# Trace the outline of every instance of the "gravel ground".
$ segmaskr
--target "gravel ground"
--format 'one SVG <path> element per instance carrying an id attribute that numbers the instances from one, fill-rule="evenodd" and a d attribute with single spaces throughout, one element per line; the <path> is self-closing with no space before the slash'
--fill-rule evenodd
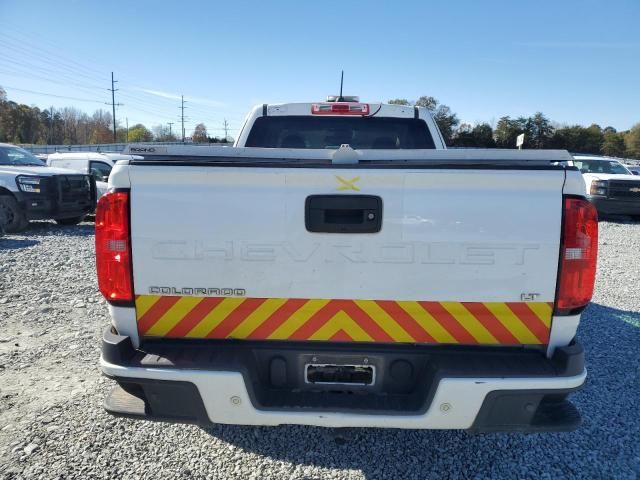
<path id="1" fill-rule="evenodd" d="M 640 224 L 601 222 L 600 261 L 595 299 L 584 315 L 579 334 L 587 350 L 589 376 L 587 388 L 573 396 L 585 420 L 581 430 L 568 434 L 497 434 L 472 436 L 462 432 L 374 430 L 333 431 L 304 427 L 255 428 L 218 426 L 210 429 L 112 418 L 102 410 L 102 401 L 111 383 L 100 376 L 97 365 L 101 332 L 108 323 L 107 309 L 97 291 L 94 273 L 92 223 L 63 228 L 47 222 L 36 222 L 26 234 L 0 238 L 0 478 L 226 478 L 341 479 L 460 478 L 640 478 L 640 294 Z"/>

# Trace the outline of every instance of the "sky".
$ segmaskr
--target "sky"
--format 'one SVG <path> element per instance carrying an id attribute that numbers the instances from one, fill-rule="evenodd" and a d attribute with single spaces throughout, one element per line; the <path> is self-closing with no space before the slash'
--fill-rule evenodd
<path id="1" fill-rule="evenodd" d="M 248 110 L 254 104 L 320 100 L 338 92 L 340 71 L 345 70 L 344 93 L 372 102 L 429 95 L 450 106 L 462 121 L 473 124 L 484 121 L 495 123 L 501 116 L 526 116 L 540 111 L 559 124 L 597 124 L 625 131 L 640 120 L 640 0 L 490 1 L 363 1 L 355 0 L 321 1 L 158 1 L 0 0 L 0 83 L 11 100 L 43 108 L 73 106 L 90 113 L 99 108 L 111 109 L 111 71 L 116 79 L 117 120 L 121 123 L 155 125 L 173 123 L 173 132 L 179 132 L 180 96 L 184 94 L 187 135 L 199 121 L 205 123 L 210 134 L 223 136 L 223 121 L 228 120 L 229 135 L 236 135 Z"/>

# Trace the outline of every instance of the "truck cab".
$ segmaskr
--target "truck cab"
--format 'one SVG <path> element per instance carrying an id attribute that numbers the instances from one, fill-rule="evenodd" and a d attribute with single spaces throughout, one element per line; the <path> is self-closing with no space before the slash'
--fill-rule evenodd
<path id="1" fill-rule="evenodd" d="M 380 103 L 360 103 L 358 97 L 342 97 L 328 96 L 326 102 L 306 103 L 266 104 L 256 106 L 249 112 L 234 147 L 313 149 L 336 149 L 345 143 L 358 150 L 375 149 L 446 149 L 445 144 L 435 122 L 427 109 L 423 107 L 384 104 Z"/>

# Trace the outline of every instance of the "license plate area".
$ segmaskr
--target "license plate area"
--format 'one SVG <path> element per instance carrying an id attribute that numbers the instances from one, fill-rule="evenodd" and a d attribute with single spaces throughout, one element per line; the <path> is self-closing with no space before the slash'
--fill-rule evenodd
<path id="1" fill-rule="evenodd" d="M 375 367 L 372 365 L 353 365 L 331 364 L 305 364 L 305 382 L 308 384 L 331 385 L 347 385 L 370 386 L 375 385 Z"/>

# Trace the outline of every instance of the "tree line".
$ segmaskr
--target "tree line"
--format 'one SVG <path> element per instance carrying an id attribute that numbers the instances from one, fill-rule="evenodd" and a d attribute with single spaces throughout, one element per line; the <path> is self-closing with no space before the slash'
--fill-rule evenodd
<path id="1" fill-rule="evenodd" d="M 502 116 L 494 126 L 485 122 L 474 125 L 462 123 L 450 107 L 429 96 L 423 96 L 412 102 L 401 98 L 390 100 L 391 104 L 423 106 L 430 110 L 441 131 L 447 145 L 452 147 L 515 148 L 517 135 L 525 133 L 524 148 L 534 149 L 547 148 L 567 149 L 572 152 L 624 157 L 640 159 L 640 122 L 627 131 L 618 132 L 614 127 L 593 124 L 587 127 L 578 125 L 568 126 L 556 125 L 541 112 L 528 117 Z M 48 144 L 59 145 L 112 143 L 113 138 L 111 113 L 100 109 L 89 115 L 73 107 L 51 110 L 16 103 L 8 99 L 5 91 L 0 86 L 0 141 L 19 144 Z M 163 124 L 148 128 L 140 122 L 127 129 L 120 126 L 116 129 L 116 140 L 122 142 L 177 141 L 177 136 Z M 198 123 L 191 136 L 193 142 L 202 143 L 224 142 L 223 138 L 209 136 L 205 124 Z"/>
<path id="2" fill-rule="evenodd" d="M 457 115 L 447 105 L 441 104 L 435 97 L 424 96 L 413 102 L 401 98 L 389 100 L 391 104 L 423 106 L 430 110 L 440 130 L 447 145 L 453 147 L 502 148 L 515 148 L 517 136 L 524 133 L 525 137 L 523 148 L 534 149 L 566 149 L 570 152 L 640 159 L 640 122 L 629 130 L 620 132 L 610 126 L 605 127 L 595 124 L 586 127 L 578 125 L 566 126 L 556 125 L 542 113 L 538 112 L 531 116 L 512 118 L 508 116 L 501 117 L 494 127 L 485 122 L 474 125 L 461 123 Z"/>
<path id="3" fill-rule="evenodd" d="M 0 142 L 20 144 L 64 145 L 85 144 L 104 144 L 113 142 L 112 114 L 100 108 L 90 115 L 73 107 L 41 110 L 37 107 L 17 103 L 8 99 L 5 91 L 0 86 Z M 132 125 L 128 129 L 116 123 L 116 141 L 122 143 L 127 142 L 178 141 L 177 136 L 167 127 L 163 125 L 154 126 L 150 129 L 140 123 Z M 208 136 L 205 124 L 197 124 L 192 135 L 194 142 L 208 142 L 212 143 L 223 142 L 222 138 Z"/>

